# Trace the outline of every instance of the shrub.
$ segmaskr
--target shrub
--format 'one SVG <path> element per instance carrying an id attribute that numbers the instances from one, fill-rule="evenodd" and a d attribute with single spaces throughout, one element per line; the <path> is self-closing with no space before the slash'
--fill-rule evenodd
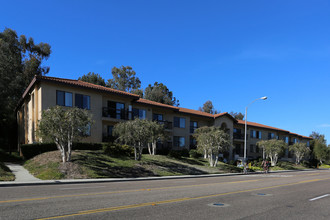
<path id="1" fill-rule="evenodd" d="M 20 157 L 19 156 L 17 152 L 12 152 L 12 154 L 10 154 L 1 149 L 0 150 L 0 162 L 20 162 L 24 159 Z"/>
<path id="2" fill-rule="evenodd" d="M 202 156 L 203 155 L 199 153 L 196 149 L 193 149 L 189 151 L 189 156 L 193 158 L 197 158 L 196 159 Z"/>
<path id="3" fill-rule="evenodd" d="M 114 157 L 119 157 L 126 156 L 130 157 L 134 155 L 134 148 L 127 145 L 113 144 L 109 143 L 105 143 L 104 145 L 103 143 L 103 150 L 105 154 Z"/>
<path id="4" fill-rule="evenodd" d="M 36 143 L 34 144 L 27 144 L 21 145 L 21 151 L 23 155 L 24 159 L 28 160 L 29 159 L 33 158 L 33 157 L 45 152 L 53 151 L 57 150 L 57 147 L 55 143 Z M 102 144 L 96 143 L 85 143 L 77 142 L 72 144 L 72 150 L 101 150 L 102 148 Z"/>
<path id="5" fill-rule="evenodd" d="M 28 160 L 29 159 L 33 158 L 33 157 L 42 153 L 52 151 L 57 150 L 55 143 L 38 143 L 34 144 L 27 144 L 21 145 L 21 151 L 23 155 L 24 159 Z"/>
<path id="6" fill-rule="evenodd" d="M 180 150 L 170 150 L 168 156 L 175 158 L 181 159 L 179 158 L 183 157 L 189 157 L 189 150 L 187 149 L 184 149 Z"/>

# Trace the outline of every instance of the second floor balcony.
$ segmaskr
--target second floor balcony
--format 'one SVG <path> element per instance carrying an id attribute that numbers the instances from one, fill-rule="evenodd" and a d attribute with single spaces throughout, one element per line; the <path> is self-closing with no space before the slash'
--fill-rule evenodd
<path id="1" fill-rule="evenodd" d="M 157 123 L 164 126 L 165 129 L 167 129 L 171 130 L 172 128 L 172 124 L 174 123 L 167 121 L 165 121 L 157 120 Z"/>
<path id="2" fill-rule="evenodd" d="M 241 140 L 244 141 L 244 137 L 245 139 L 244 134 L 238 133 L 233 133 L 233 139 L 237 140 Z M 247 134 L 247 138 L 248 140 L 248 136 Z"/>
<path id="3" fill-rule="evenodd" d="M 104 117 L 116 119 L 128 120 L 129 119 L 129 115 L 132 114 L 132 113 L 124 109 L 118 109 L 106 107 L 103 107 L 102 110 L 102 117 Z"/>

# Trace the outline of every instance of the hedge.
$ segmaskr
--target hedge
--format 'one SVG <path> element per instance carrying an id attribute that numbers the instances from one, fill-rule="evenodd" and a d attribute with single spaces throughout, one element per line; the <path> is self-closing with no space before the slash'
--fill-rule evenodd
<path id="1" fill-rule="evenodd" d="M 130 157 L 134 155 L 134 148 L 127 145 L 114 144 L 110 143 L 104 143 L 103 146 L 103 150 L 106 155 L 114 157 L 119 157 L 126 156 Z"/>
<path id="2" fill-rule="evenodd" d="M 36 143 L 34 144 L 27 144 L 21 145 L 21 151 L 25 160 L 29 159 L 33 158 L 33 157 L 46 152 L 58 150 L 55 143 Z M 101 150 L 102 148 L 102 144 L 98 143 L 73 143 L 72 148 L 72 150 Z"/>

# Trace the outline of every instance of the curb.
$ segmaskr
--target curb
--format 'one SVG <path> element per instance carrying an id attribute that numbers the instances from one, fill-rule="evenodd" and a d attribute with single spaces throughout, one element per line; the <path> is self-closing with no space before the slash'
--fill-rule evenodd
<path id="1" fill-rule="evenodd" d="M 156 177 L 149 177 L 127 178 L 121 178 L 91 179 L 79 179 L 57 180 L 45 180 L 25 182 L 18 182 L 12 181 L 0 182 L 0 187 L 21 186 L 45 185 L 64 184 L 74 184 L 95 183 L 118 182 L 138 181 L 159 180 L 179 179 L 192 178 L 218 177 L 225 176 L 240 176 L 245 175 L 242 173 L 226 173 L 222 174 L 217 174 L 195 175 L 174 176 Z M 284 170 L 272 171 L 267 174 L 276 173 L 288 172 L 303 171 L 314 171 L 314 169 L 306 169 L 302 170 Z M 257 175 L 263 174 L 263 172 L 262 172 L 254 172 L 246 175 L 246 176 L 259 174 Z M 318 169 L 321 170 L 323 169 Z"/>

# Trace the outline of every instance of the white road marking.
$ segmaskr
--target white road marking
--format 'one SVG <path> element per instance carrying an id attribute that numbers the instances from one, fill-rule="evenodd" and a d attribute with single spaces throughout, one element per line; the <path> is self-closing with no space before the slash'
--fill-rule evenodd
<path id="1" fill-rule="evenodd" d="M 309 199 L 309 201 L 312 201 L 320 199 L 325 197 L 330 196 L 330 194 L 326 194 L 315 198 Z"/>
<path id="2" fill-rule="evenodd" d="M 96 187 L 84 187 L 70 188 L 62 188 L 59 190 L 64 190 L 79 189 L 86 189 L 99 188 L 103 188 L 106 186 L 98 186 Z"/>

